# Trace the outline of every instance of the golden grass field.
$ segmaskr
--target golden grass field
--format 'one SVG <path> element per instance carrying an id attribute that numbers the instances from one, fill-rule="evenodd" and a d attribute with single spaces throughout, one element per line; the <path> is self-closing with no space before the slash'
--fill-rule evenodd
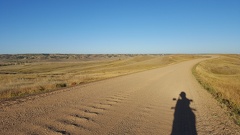
<path id="1" fill-rule="evenodd" d="M 214 95 L 214 97 L 222 103 L 226 105 L 233 113 L 232 114 L 239 125 L 240 123 L 240 55 L 220 55 L 220 57 L 201 62 L 193 68 L 193 72 L 198 81 L 202 84 L 204 88 Z"/>
<path id="2" fill-rule="evenodd" d="M 81 84 L 105 79 L 118 76 L 151 69 L 156 68 L 183 61 L 198 58 L 204 56 L 190 55 L 125 55 L 115 55 L 113 56 L 101 55 L 101 58 L 99 59 L 100 56 L 88 55 L 81 56 L 81 60 L 77 60 L 67 59 L 63 60 L 65 57 L 57 59 L 44 58 L 39 61 L 32 59 L 34 57 L 28 54 L 27 58 L 16 56 L 22 58 L 22 61 L 6 59 L 1 63 L 5 66 L 0 66 L 0 99 L 8 99 L 14 97 L 25 96 L 31 94 L 40 93 L 54 90 L 59 89 L 63 87 L 69 87 Z M 8 64 L 4 65 L 4 62 Z M 16 64 L 10 64 L 14 62 Z M 54 57 L 56 56 L 52 56 L 50 58 Z M 26 60 L 23 62 L 24 58 Z M 71 55 L 67 57 L 71 57 Z"/>

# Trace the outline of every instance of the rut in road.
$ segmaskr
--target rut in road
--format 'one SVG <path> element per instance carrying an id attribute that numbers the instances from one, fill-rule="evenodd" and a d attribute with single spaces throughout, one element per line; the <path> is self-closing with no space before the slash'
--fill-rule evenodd
<path id="1" fill-rule="evenodd" d="M 5 106 L 2 104 L 0 114 L 1 121 L 0 126 L 0 134 L 74 134 L 72 135 L 85 134 L 168 134 L 185 133 L 199 134 L 239 134 L 239 127 L 234 124 L 229 118 L 226 113 L 218 104 L 196 81 L 191 73 L 191 69 L 195 64 L 204 59 L 192 60 L 161 68 L 138 73 L 119 77 L 69 88 L 55 92 L 51 94 L 40 95 L 30 100 L 23 99 L 21 103 Z M 190 103 L 185 101 L 188 110 L 191 108 L 195 109 L 191 113 L 196 117 L 185 117 L 189 112 L 185 107 L 179 107 L 184 109 L 177 109 L 186 113 L 180 113 L 185 119 L 176 119 L 176 110 L 171 108 L 177 107 L 176 102 L 171 99 L 177 99 L 182 91 L 185 93 L 187 98 L 194 100 Z M 190 121 L 193 128 L 189 128 L 185 126 L 179 126 L 179 124 Z M 177 120 L 178 125 L 173 123 Z M 194 133 L 194 128 L 197 131 Z"/>

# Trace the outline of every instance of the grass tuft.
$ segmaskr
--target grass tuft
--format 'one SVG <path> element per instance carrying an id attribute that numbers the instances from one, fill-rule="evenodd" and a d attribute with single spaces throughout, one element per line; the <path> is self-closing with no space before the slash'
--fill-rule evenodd
<path id="1" fill-rule="evenodd" d="M 56 84 L 56 88 L 68 87 L 67 86 L 67 84 L 65 83 L 58 83 L 60 84 Z"/>

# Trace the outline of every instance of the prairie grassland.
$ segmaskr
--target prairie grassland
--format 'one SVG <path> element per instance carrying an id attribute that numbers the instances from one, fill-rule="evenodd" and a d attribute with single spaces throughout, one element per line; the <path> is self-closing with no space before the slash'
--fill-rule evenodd
<path id="1" fill-rule="evenodd" d="M 193 73 L 202 86 L 206 89 L 218 100 L 222 103 L 226 105 L 231 111 L 233 115 L 234 118 L 239 125 L 240 123 L 240 55 L 221 55 L 220 57 L 201 62 L 193 68 Z"/>
<path id="2" fill-rule="evenodd" d="M 198 58 L 204 56 L 190 55 L 164 55 L 166 56 L 158 55 L 123 55 L 119 58 L 113 59 L 109 58 L 98 60 L 77 61 L 71 62 L 66 61 L 62 62 L 34 62 L 17 65 L 0 66 L 0 100 L 6 99 L 38 93 L 55 90 L 64 87 L 69 87 L 85 83 L 96 81 L 118 76 L 156 68 L 183 61 Z"/>

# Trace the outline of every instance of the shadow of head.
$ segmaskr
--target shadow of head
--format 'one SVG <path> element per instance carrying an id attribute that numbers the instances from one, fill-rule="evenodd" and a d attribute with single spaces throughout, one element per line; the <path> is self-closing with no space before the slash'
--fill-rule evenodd
<path id="1" fill-rule="evenodd" d="M 190 102 L 194 102 L 193 101 L 192 99 L 188 99 L 186 98 L 186 94 L 183 90 L 179 95 L 180 97 L 178 98 L 183 100 L 186 99 L 190 101 Z M 173 98 L 174 101 L 178 99 L 174 98 Z"/>
<path id="2" fill-rule="evenodd" d="M 186 98 L 186 93 L 184 92 L 182 92 L 179 94 L 181 98 Z"/>

